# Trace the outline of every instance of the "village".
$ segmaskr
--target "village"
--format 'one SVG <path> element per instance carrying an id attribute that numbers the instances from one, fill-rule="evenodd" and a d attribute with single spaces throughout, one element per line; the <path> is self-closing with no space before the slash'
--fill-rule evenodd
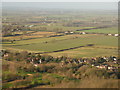
<path id="1" fill-rule="evenodd" d="M 38 65 L 45 64 L 45 63 L 49 63 L 53 62 L 58 63 L 61 65 L 61 68 L 66 65 L 69 64 L 74 64 L 79 65 L 79 64 L 83 66 L 85 65 L 89 65 L 89 66 L 98 68 L 99 69 L 103 69 L 114 72 L 118 72 L 119 65 L 120 65 L 119 61 L 120 59 L 118 57 L 114 56 L 106 57 L 108 56 L 103 57 L 99 57 L 83 58 L 77 58 L 79 59 L 75 58 L 63 57 L 64 56 L 57 58 L 55 58 L 51 56 L 41 56 L 40 54 L 36 55 L 33 53 L 34 54 L 30 53 L 27 53 L 26 51 L 27 55 L 26 57 L 25 55 L 24 61 L 26 61 L 26 63 L 31 63 L 34 67 L 38 67 Z M 12 54 L 9 52 L 2 50 L 2 57 L 3 59 L 8 61 L 12 61 L 10 58 Z M 16 61 L 20 61 L 22 60 L 18 60 L 18 58 L 11 58 L 14 59 Z M 21 53 L 15 53 L 19 55 Z"/>

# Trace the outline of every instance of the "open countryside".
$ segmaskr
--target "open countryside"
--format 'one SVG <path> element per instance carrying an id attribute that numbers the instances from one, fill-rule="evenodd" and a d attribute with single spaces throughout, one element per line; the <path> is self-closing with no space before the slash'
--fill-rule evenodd
<path id="1" fill-rule="evenodd" d="M 50 3 L 46 2 L 42 3 L 9 3 L 5 2 L 7 3 L 3 3 L 2 31 L 2 42 L 0 43 L 2 46 L 1 53 L 2 51 L 2 69 L 3 67 L 2 75 L 2 79 L 3 89 L 8 89 L 15 88 L 24 89 L 47 88 L 118 88 L 118 81 L 120 78 L 119 68 L 120 63 L 118 62 L 120 59 L 118 56 L 118 39 L 120 36 L 118 32 L 118 22 L 117 11 L 114 6 L 117 3 L 87 3 L 90 8 L 86 7 L 86 3 L 54 3 L 56 2 Z M 98 5 L 98 10 L 91 8 L 91 7 Z"/>

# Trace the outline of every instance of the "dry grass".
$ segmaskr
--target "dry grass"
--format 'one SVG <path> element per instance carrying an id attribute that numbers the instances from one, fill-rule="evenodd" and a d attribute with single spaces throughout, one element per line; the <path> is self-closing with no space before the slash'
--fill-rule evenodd
<path id="1" fill-rule="evenodd" d="M 39 31 L 31 34 L 35 35 L 34 34 L 40 35 L 41 33 L 42 35 L 45 34 L 45 35 L 48 34 L 55 34 L 55 32 L 41 32 Z"/>
<path id="2" fill-rule="evenodd" d="M 28 35 L 14 36 L 6 37 L 2 37 L 2 39 L 9 40 L 19 40 L 23 39 L 36 38 L 48 36 L 57 34 L 54 32 L 41 32 L 37 31 L 39 32 L 32 33 Z M 21 31 L 21 33 L 22 33 L 22 32 Z M 30 32 L 29 31 L 29 33 L 30 33 Z"/>
<path id="3" fill-rule="evenodd" d="M 86 79 L 79 83 L 80 86 L 77 86 L 77 88 L 118 88 L 118 80 L 108 79 L 110 80 L 106 79 L 101 79 L 96 77 L 92 77 L 90 78 L 88 79 L 90 80 Z"/>
<path id="4" fill-rule="evenodd" d="M 108 79 L 110 80 L 105 79 L 101 79 L 96 77 L 92 77 L 92 78 L 88 80 L 88 79 L 81 80 L 80 82 L 76 82 L 72 81 L 68 82 L 64 81 L 60 84 L 56 84 L 55 86 L 47 86 L 43 88 L 118 88 L 118 80 Z M 39 88 L 40 88 L 40 86 L 36 87 Z"/>

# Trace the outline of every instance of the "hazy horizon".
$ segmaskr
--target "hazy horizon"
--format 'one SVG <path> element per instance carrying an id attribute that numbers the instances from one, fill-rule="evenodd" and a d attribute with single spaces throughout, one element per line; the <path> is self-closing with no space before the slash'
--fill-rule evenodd
<path id="1" fill-rule="evenodd" d="M 104 10 L 102 11 L 107 10 L 113 10 L 111 11 L 115 10 L 114 11 L 118 9 L 118 3 L 114 2 L 3 2 L 2 5 L 2 9 L 13 10 L 19 9 L 17 10 L 24 9 L 55 9 L 68 10 L 72 9 L 77 10 Z"/>

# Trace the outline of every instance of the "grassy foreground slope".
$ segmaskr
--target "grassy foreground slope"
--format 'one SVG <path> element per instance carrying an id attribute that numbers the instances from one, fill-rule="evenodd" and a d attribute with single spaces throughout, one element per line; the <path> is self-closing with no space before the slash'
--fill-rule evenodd
<path id="1" fill-rule="evenodd" d="M 25 51 L 19 53 L 17 52 L 13 53 L 13 52 L 12 52 L 7 51 L 3 52 L 3 58 L 2 60 L 3 62 L 2 66 L 3 70 L 2 75 L 2 79 L 3 89 L 14 88 L 28 89 L 39 88 L 49 88 L 47 87 L 54 88 L 99 88 L 118 88 L 118 79 L 120 78 L 119 74 L 120 74 L 118 70 L 119 64 L 118 62 L 114 63 L 113 57 L 105 57 L 108 59 L 104 59 L 101 57 L 96 58 L 95 62 L 93 59 L 94 58 L 78 58 L 80 59 L 74 58 L 69 58 L 65 57 L 55 58 L 50 56 L 36 55 L 33 53 L 29 53 Z M 99 66 L 107 65 L 107 67 L 105 68 L 99 68 L 95 66 L 101 65 Z M 106 68 L 109 66 L 109 68 L 111 64 L 113 68 L 114 69 L 110 69 Z M 77 62 L 81 60 L 85 60 L 87 62 Z M 42 63 L 39 63 L 40 58 L 42 61 Z M 116 58 L 117 60 L 119 59 L 117 58 Z M 102 80 L 102 84 L 101 82 Z"/>

